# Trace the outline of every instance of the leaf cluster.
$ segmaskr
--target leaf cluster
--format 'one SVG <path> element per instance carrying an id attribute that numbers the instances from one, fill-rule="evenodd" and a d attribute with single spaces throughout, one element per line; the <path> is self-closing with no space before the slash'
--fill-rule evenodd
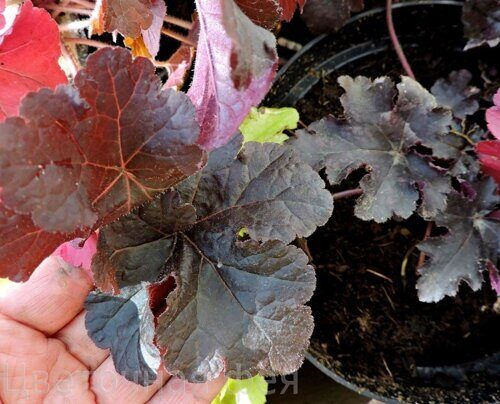
<path id="1" fill-rule="evenodd" d="M 355 215 L 364 220 L 384 222 L 390 219 L 406 219 L 415 213 L 447 229 L 448 234 L 424 241 L 416 246 L 430 258 L 420 270 L 421 276 L 418 282 L 419 296 L 422 301 L 438 301 L 447 295 L 454 296 L 461 281 L 466 281 L 475 291 L 481 286 L 483 279 L 481 273 L 489 265 L 497 265 L 499 248 L 499 218 L 494 212 L 498 209 L 500 201 L 493 179 L 480 180 L 479 167 L 474 150 L 465 140 L 465 135 L 459 133 L 459 124 L 466 116 L 476 112 L 479 104 L 473 98 L 479 91 L 469 85 L 471 74 L 463 70 L 452 73 L 448 79 L 437 80 L 430 93 L 412 79 L 405 77 L 395 86 L 391 79 L 384 77 L 373 80 L 363 77 L 352 78 L 347 76 L 340 77 L 338 81 L 345 91 L 341 98 L 344 114 L 342 118 L 328 117 L 312 124 L 306 129 L 300 130 L 286 143 L 317 171 L 324 171 L 330 184 L 338 184 L 355 170 L 363 170 L 364 174 L 360 182 L 363 193 L 356 203 Z"/>

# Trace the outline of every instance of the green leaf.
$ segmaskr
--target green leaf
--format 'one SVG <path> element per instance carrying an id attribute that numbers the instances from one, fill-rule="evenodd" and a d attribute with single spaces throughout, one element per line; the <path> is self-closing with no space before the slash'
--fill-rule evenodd
<path id="1" fill-rule="evenodd" d="M 264 404 L 266 401 L 266 396 L 268 388 L 268 384 L 263 377 L 259 375 L 249 379 L 241 380 L 228 379 L 216 398 L 212 402 L 212 404 L 245 404 L 249 403 L 254 404 Z"/>
<path id="2" fill-rule="evenodd" d="M 244 137 L 244 142 L 256 142 L 263 143 L 268 142 L 282 144 L 289 137 L 282 131 L 289 129 L 289 130 L 296 129 L 299 119 L 299 115 L 296 109 L 292 108 L 263 108 L 252 108 L 250 112 L 245 119 L 239 128 Z"/>

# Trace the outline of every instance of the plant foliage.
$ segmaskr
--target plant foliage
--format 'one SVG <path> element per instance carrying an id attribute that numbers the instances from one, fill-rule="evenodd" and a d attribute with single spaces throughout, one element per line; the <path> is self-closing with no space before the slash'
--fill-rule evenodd
<path id="1" fill-rule="evenodd" d="M 167 296 L 167 310 L 159 317 L 156 340 L 166 352 L 163 358 L 168 372 L 198 382 L 216 378 L 222 371 L 237 372 L 242 368 L 250 375 L 294 372 L 301 363 L 312 329 L 310 309 L 304 305 L 314 291 L 315 277 L 306 255 L 300 250 L 287 244 L 295 238 L 309 235 L 329 218 L 332 208 L 332 200 L 319 176 L 287 148 L 274 144 L 247 143 L 240 152 L 242 138 L 238 135 L 227 145 L 211 153 L 207 166 L 199 173 L 183 182 L 173 191 L 102 229 L 99 234 L 98 250 L 93 262 L 94 277 L 102 290 L 121 291 L 121 295 L 98 293 L 89 298 L 89 317 L 107 316 L 107 306 L 92 305 L 94 300 L 122 299 L 129 289 L 143 283 L 161 282 L 171 275 L 176 279 L 176 289 Z M 126 341 L 119 327 L 106 327 L 106 341 Z M 249 240 L 239 240 L 237 234 L 244 226 L 247 230 Z M 108 342 L 107 346 L 119 356 L 125 346 L 116 347 Z M 128 370 L 115 363 L 119 372 L 129 377 Z M 139 328 L 151 333 L 152 322 Z M 126 317 L 112 320 L 126 323 Z"/>
<path id="2" fill-rule="evenodd" d="M 298 151 L 303 159 L 318 171 L 325 168 L 329 183 L 337 184 L 358 168 L 366 168 L 367 173 L 359 183 L 364 193 L 356 204 L 355 215 L 361 219 L 384 222 L 394 216 L 407 218 L 417 209 L 417 200 L 422 199 L 420 211 L 426 217 L 432 216 L 445 207 L 446 195 L 452 190 L 450 180 L 438 169 L 429 164 L 429 159 L 433 157 L 453 158 L 458 156 L 460 141 L 447 134 L 452 117 L 450 112 L 438 106 L 434 97 L 412 79 L 404 77 L 395 90 L 394 83 L 386 76 L 372 81 L 364 77 L 351 78 L 343 75 L 338 81 L 346 92 L 341 98 L 347 120 L 330 117 L 310 125 L 307 130 L 299 130 L 290 142 L 290 146 Z M 423 145 L 433 150 L 431 155 L 421 155 L 413 148 L 418 145 Z"/>
<path id="3" fill-rule="evenodd" d="M 160 85 L 152 64 L 145 59 L 132 60 L 127 50 L 109 48 L 95 53 L 88 58 L 87 67 L 78 73 L 74 86 L 60 86 L 55 91 L 43 89 L 24 98 L 21 108 L 21 117 L 9 118 L 0 125 L 0 182 L 3 205 L 18 215 L 27 216 L 24 228 L 18 227 L 15 239 L 9 241 L 18 247 L 19 254 L 30 246 L 26 235 L 32 234 L 34 225 L 46 236 L 46 232 L 63 234 L 65 239 L 72 239 L 78 234 L 85 236 L 98 227 L 111 222 L 136 206 L 152 200 L 157 195 L 201 168 L 205 161 L 205 153 L 195 144 L 199 131 L 194 114 L 194 109 L 186 95 L 170 90 L 160 92 Z M 33 262 L 39 263 L 46 255 L 31 256 Z"/>

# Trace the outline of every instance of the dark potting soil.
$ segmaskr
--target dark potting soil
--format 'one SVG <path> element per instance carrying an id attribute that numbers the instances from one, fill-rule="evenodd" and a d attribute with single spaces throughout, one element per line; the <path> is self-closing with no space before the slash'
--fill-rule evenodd
<path id="1" fill-rule="evenodd" d="M 436 304 L 419 303 L 415 286 L 417 278 L 416 269 L 419 253 L 415 246 L 424 236 L 426 223 L 416 215 L 405 221 L 390 221 L 384 224 L 363 221 L 353 216 L 354 198 L 336 201 L 333 216 L 328 223 L 309 238 L 308 245 L 317 271 L 318 285 L 311 303 L 316 324 L 310 350 L 322 364 L 355 385 L 385 397 L 412 402 L 500 402 L 500 361 L 497 356 L 495 363 L 482 366 L 489 374 L 469 372 L 453 366 L 484 359 L 500 352 L 500 316 L 494 312 L 493 307 L 497 298 L 486 279 L 482 290 L 474 293 L 465 285 L 461 286 L 456 298 L 449 297 Z M 374 78 L 383 75 L 389 75 L 397 82 L 403 72 L 395 55 L 390 51 L 348 65 L 322 79 L 296 106 L 304 123 L 308 124 L 329 114 L 342 116 L 339 98 L 343 91 L 335 80 L 342 74 L 355 76 L 360 74 Z M 473 84 L 482 89 L 483 106 L 491 102 L 491 83 L 499 79 L 500 67 L 497 59 L 477 57 L 450 59 L 450 54 L 440 57 L 435 50 L 427 53 L 420 48 L 407 50 L 407 55 L 421 84 L 429 89 L 437 78 L 446 77 L 453 70 L 466 68 L 473 73 Z M 332 192 L 355 188 L 362 173 L 356 172 L 341 184 L 332 188 Z M 473 116 L 473 121 L 484 124 L 484 109 Z M 439 375 L 433 374 L 436 366 L 452 366 Z M 442 234 L 446 230 L 437 228 L 432 235 Z"/>

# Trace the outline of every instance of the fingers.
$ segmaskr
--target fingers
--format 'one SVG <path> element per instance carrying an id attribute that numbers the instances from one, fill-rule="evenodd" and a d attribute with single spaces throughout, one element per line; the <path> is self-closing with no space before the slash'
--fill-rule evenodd
<path id="1" fill-rule="evenodd" d="M 156 393 L 149 402 L 149 404 L 209 404 L 217 395 L 225 383 L 226 379 L 222 374 L 220 377 L 212 381 L 202 384 L 197 384 L 189 383 L 184 380 L 172 378 L 167 382 L 165 386 Z"/>
<path id="2" fill-rule="evenodd" d="M 60 258 L 52 256 L 46 259 L 35 271 L 29 280 L 22 284 L 9 284 L 0 294 L 0 313 L 45 333 L 50 335 L 59 330 L 71 321 L 82 309 L 85 298 L 93 287 L 92 281 L 85 272 L 66 263 Z"/>
<path id="3" fill-rule="evenodd" d="M 125 401 L 131 403 L 145 403 L 163 386 L 170 377 L 162 367 L 155 382 L 151 386 L 144 387 L 128 381 L 116 372 L 113 362 L 111 357 L 108 357 L 93 373 L 91 377 L 91 388 L 94 393 L 99 404 L 113 404 L 120 403 Z"/>
<path id="4" fill-rule="evenodd" d="M 77 316 L 71 322 L 59 331 L 54 337 L 57 338 L 66 344 L 68 351 L 85 365 L 86 365 L 89 370 L 95 370 L 100 366 L 109 355 L 109 350 L 104 350 L 97 347 L 88 335 L 85 326 L 85 311 L 83 311 Z"/>

